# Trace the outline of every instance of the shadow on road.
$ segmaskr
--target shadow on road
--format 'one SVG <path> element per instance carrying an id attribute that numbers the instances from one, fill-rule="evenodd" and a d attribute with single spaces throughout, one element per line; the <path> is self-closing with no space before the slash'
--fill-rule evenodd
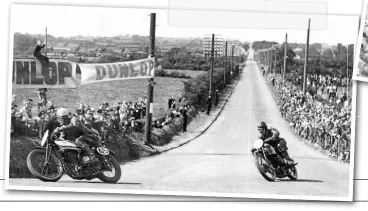
<path id="1" fill-rule="evenodd" d="M 301 182 L 316 183 L 321 183 L 325 181 L 317 180 L 313 180 L 303 179 L 293 180 L 295 181 L 288 179 L 281 179 L 277 182 L 294 182 L 292 183 L 297 182 Z"/>
<path id="2" fill-rule="evenodd" d="M 56 183 L 81 183 L 96 184 L 100 184 L 117 185 L 142 185 L 142 183 L 126 182 L 109 183 L 105 183 L 100 181 L 89 181 L 83 180 L 77 181 L 79 180 L 74 180 L 72 181 L 59 181 Z"/>

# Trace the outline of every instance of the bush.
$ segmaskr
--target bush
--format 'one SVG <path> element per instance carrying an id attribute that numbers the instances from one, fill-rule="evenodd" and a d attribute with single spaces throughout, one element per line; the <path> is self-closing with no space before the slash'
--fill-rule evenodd
<path id="1" fill-rule="evenodd" d="M 155 76 L 158 77 L 164 77 L 179 78 L 183 78 L 188 79 L 186 78 L 191 78 L 191 77 L 187 75 L 183 72 L 176 71 L 168 72 L 164 70 L 155 70 Z"/>
<path id="2" fill-rule="evenodd" d="M 168 73 L 164 70 L 160 69 L 156 69 L 155 72 L 155 76 L 158 77 L 165 77 L 167 74 Z"/>
<path id="3" fill-rule="evenodd" d="M 209 94 L 209 84 L 210 78 L 208 73 L 204 73 L 186 82 L 184 82 L 185 98 L 193 105 L 200 107 L 204 106 Z M 225 88 L 224 81 L 224 69 L 222 68 L 217 68 L 215 69 L 214 69 L 212 81 L 213 83 L 213 91 L 214 93 L 217 88 L 220 92 Z M 230 74 L 228 70 L 226 78 L 227 82 L 229 82 Z M 238 71 L 233 75 L 235 76 L 239 73 Z"/>

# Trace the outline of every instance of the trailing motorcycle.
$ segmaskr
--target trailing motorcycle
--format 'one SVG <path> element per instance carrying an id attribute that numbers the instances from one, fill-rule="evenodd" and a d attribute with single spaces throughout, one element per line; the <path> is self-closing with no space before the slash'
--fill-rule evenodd
<path id="1" fill-rule="evenodd" d="M 44 134 L 40 146 L 36 146 L 34 150 L 29 153 L 27 157 L 27 167 L 34 177 L 46 182 L 56 182 L 65 174 L 74 179 L 80 180 L 84 179 L 89 180 L 97 178 L 106 183 L 114 183 L 118 182 L 121 176 L 121 169 L 119 163 L 115 157 L 113 151 L 105 147 L 102 141 L 102 147 L 91 147 L 91 149 L 97 158 L 98 162 L 87 164 L 83 163 L 89 159 L 89 158 L 80 147 L 79 147 L 73 142 L 61 139 L 57 139 L 57 137 L 49 135 L 48 129 Z"/>
<path id="2" fill-rule="evenodd" d="M 292 180 L 297 180 L 298 176 L 298 173 L 295 165 L 291 166 L 287 166 L 283 164 L 283 158 L 277 153 L 273 147 L 269 145 L 265 146 L 263 139 L 257 139 L 254 143 L 254 145 L 252 149 L 252 153 L 255 159 L 255 163 L 257 168 L 260 173 L 266 180 L 270 181 L 274 181 L 278 178 L 283 178 L 288 177 Z"/>

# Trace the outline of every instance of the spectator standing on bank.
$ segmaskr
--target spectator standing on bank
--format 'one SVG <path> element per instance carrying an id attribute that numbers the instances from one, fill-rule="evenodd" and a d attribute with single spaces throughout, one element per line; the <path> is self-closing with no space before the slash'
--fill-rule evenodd
<path id="1" fill-rule="evenodd" d="M 265 71 L 264 67 L 262 67 L 263 77 L 265 75 Z"/>
<path id="2" fill-rule="evenodd" d="M 20 109 L 20 114 L 21 112 L 23 119 L 21 120 L 26 121 L 32 121 L 32 112 L 33 102 L 32 104 L 33 100 L 31 99 L 27 99 L 29 100 L 24 100 L 23 103 L 24 106 Z"/>
<path id="3" fill-rule="evenodd" d="M 48 92 L 47 88 L 40 88 L 36 90 L 37 93 L 39 97 L 39 101 L 43 101 L 43 99 L 46 103 L 47 101 L 46 91 L 47 92 Z"/>
<path id="4" fill-rule="evenodd" d="M 212 105 L 212 100 L 211 95 L 209 95 L 207 101 L 206 100 L 207 111 L 207 115 L 209 115 Z"/>
<path id="5" fill-rule="evenodd" d="M 182 113 L 183 117 L 183 132 L 186 132 L 187 130 L 187 114 L 188 110 L 187 106 L 188 105 L 184 106 Z"/>
<path id="6" fill-rule="evenodd" d="M 184 97 L 181 93 L 178 100 L 178 103 L 180 103 L 184 101 Z"/>
<path id="7" fill-rule="evenodd" d="M 216 89 L 215 96 L 215 106 L 219 105 L 218 104 L 219 98 L 219 91 L 220 90 Z"/>
<path id="8" fill-rule="evenodd" d="M 175 98 L 173 98 L 172 107 L 171 105 L 172 109 L 176 109 L 176 102 Z"/>
<path id="9" fill-rule="evenodd" d="M 172 95 L 168 100 L 168 109 L 171 109 L 174 99 L 174 98 Z"/>

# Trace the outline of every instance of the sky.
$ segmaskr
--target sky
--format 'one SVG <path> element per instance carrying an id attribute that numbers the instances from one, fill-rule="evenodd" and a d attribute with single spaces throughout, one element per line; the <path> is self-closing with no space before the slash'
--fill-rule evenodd
<path id="1" fill-rule="evenodd" d="M 213 33 L 225 39 L 237 39 L 241 41 L 245 41 L 266 40 L 270 41 L 283 42 L 285 37 L 285 33 L 288 33 L 288 43 L 306 43 L 306 30 L 280 29 L 228 28 L 198 27 L 176 27 L 168 26 L 168 13 L 166 9 L 119 8 L 97 7 L 65 6 L 21 5 L 17 5 L 12 5 L 11 16 L 11 32 L 17 32 L 33 34 L 44 34 L 46 26 L 49 34 L 55 36 L 62 36 L 66 37 L 79 35 L 88 36 L 112 36 L 128 34 L 136 34 L 144 36 L 149 36 L 150 13 L 156 12 L 156 36 L 161 37 L 203 37 L 207 34 Z M 360 6 L 360 0 L 346 0 L 344 1 L 334 0 L 340 4 L 333 5 L 329 0 L 329 7 L 327 19 L 327 26 L 326 30 L 311 30 L 310 37 L 310 43 L 324 43 L 335 45 L 338 43 L 347 44 L 351 44 L 356 43 L 357 37 Z"/>

